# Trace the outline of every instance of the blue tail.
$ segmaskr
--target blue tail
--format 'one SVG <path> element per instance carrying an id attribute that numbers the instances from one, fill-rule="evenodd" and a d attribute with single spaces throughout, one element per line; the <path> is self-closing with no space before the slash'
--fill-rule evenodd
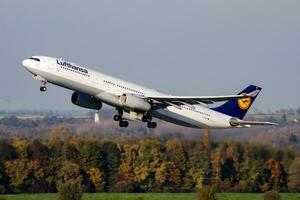
<path id="1" fill-rule="evenodd" d="M 257 90 L 259 92 L 252 97 L 248 97 L 240 99 L 236 99 L 227 101 L 227 102 L 220 106 L 215 108 L 211 108 L 214 110 L 222 113 L 239 119 L 243 119 L 245 115 L 249 109 L 256 98 L 258 94 L 261 90 L 262 88 L 252 85 L 251 85 L 239 93 L 239 95 L 242 94 L 246 93 L 248 94 Z"/>

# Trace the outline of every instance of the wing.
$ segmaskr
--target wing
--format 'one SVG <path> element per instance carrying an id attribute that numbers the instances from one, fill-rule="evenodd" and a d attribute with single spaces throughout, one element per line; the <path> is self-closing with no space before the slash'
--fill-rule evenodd
<path id="1" fill-rule="evenodd" d="M 234 126 L 244 126 L 248 127 L 246 126 L 257 125 L 271 125 L 278 126 L 278 124 L 270 122 L 253 121 L 248 121 L 233 119 L 231 119 L 230 122 L 231 125 Z"/>
<path id="2" fill-rule="evenodd" d="M 192 102 L 193 102 L 212 103 L 217 102 L 229 100 L 233 99 L 237 99 L 245 97 L 245 95 L 231 95 L 227 96 L 150 96 L 146 98 L 162 102 L 166 101 L 171 102 L 176 102 L 181 101 L 189 103 Z"/>
<path id="3" fill-rule="evenodd" d="M 186 103 L 189 104 L 197 104 L 201 103 L 210 104 L 218 102 L 230 100 L 234 99 L 238 99 L 248 97 L 256 96 L 258 93 L 258 91 L 256 90 L 248 94 L 233 95 L 221 96 L 170 96 L 147 96 L 146 99 L 150 100 L 154 100 L 155 102 L 159 102 L 168 104 L 172 103 L 181 105 Z"/>

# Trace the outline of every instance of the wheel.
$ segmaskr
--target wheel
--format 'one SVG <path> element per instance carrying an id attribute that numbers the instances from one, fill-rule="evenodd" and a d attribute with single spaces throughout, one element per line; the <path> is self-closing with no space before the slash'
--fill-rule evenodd
<path id="1" fill-rule="evenodd" d="M 48 89 L 44 86 L 41 86 L 40 89 L 41 92 L 44 92 Z"/>
<path id="2" fill-rule="evenodd" d="M 128 127 L 129 124 L 128 121 L 123 121 L 123 127 Z"/>
<path id="3" fill-rule="evenodd" d="M 148 122 L 147 125 L 148 128 L 156 128 L 157 126 L 158 125 L 154 122 Z"/>
<path id="4" fill-rule="evenodd" d="M 142 122 L 147 122 L 148 120 L 147 116 L 143 116 L 142 118 Z"/>
<path id="5" fill-rule="evenodd" d="M 149 122 L 153 119 L 151 118 L 153 117 L 145 115 L 142 117 L 142 121 L 145 122 Z"/>
<path id="6" fill-rule="evenodd" d="M 114 115 L 113 119 L 116 121 L 120 121 L 121 120 L 121 116 L 119 115 Z"/>
<path id="7" fill-rule="evenodd" d="M 151 122 L 152 126 L 152 128 L 156 128 L 157 126 L 156 122 Z"/>
<path id="8" fill-rule="evenodd" d="M 119 124 L 120 127 L 128 127 L 129 123 L 126 121 L 120 121 Z"/>

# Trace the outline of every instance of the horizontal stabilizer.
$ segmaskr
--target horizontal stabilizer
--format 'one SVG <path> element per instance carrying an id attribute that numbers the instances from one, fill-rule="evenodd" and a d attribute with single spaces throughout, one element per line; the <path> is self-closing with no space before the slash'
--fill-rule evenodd
<path id="1" fill-rule="evenodd" d="M 279 124 L 270 122 L 252 121 L 249 121 L 239 120 L 233 118 L 233 119 L 230 120 L 230 124 L 233 126 L 247 126 L 251 125 L 249 126 L 254 125 L 272 125 L 276 126 Z"/>

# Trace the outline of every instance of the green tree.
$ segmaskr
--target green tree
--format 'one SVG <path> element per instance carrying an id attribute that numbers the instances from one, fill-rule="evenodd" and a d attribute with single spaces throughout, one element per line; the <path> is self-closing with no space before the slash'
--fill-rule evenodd
<path id="1" fill-rule="evenodd" d="M 109 186 L 112 181 L 113 176 L 118 172 L 119 167 L 121 163 L 121 152 L 116 143 L 112 142 L 108 141 L 110 142 L 104 142 L 102 146 L 103 150 L 104 163 L 102 169 L 105 175 L 105 177 L 106 189 L 109 190 Z"/>
<path id="2" fill-rule="evenodd" d="M 37 160 L 42 162 L 48 159 L 48 150 L 47 146 L 46 146 L 38 140 L 36 139 L 29 143 L 27 151 L 28 153 L 28 158 L 32 160 Z"/>
<path id="3" fill-rule="evenodd" d="M 87 168 L 96 168 L 103 169 L 104 165 L 105 156 L 104 153 L 101 148 L 96 142 L 92 141 L 85 141 L 81 149 L 81 155 L 84 161 L 86 169 Z"/>
<path id="4" fill-rule="evenodd" d="M 75 146 L 75 145 L 68 143 L 70 142 L 65 142 L 63 146 L 63 155 L 64 159 L 65 159 L 72 162 L 78 162 L 79 157 L 80 153 L 79 152 Z"/>
<path id="5" fill-rule="evenodd" d="M 3 163 L 3 161 L 16 159 L 17 155 L 15 148 L 9 143 L 8 142 L 4 140 L 0 140 L 0 162 L 2 161 Z"/>

